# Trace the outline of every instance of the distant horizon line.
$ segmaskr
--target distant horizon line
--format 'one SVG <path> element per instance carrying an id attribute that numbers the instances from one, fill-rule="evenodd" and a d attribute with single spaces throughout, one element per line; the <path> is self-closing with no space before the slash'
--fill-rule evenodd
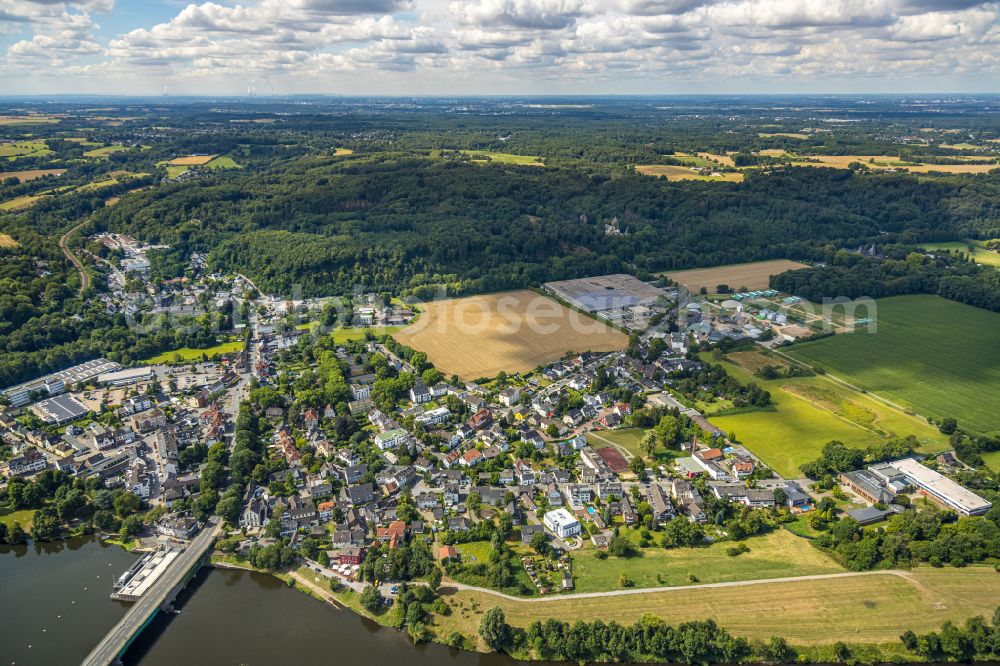
<path id="1" fill-rule="evenodd" d="M 610 98 L 643 99 L 707 97 L 852 97 L 872 98 L 930 96 L 935 95 L 947 98 L 966 97 L 982 97 L 993 98 L 1000 97 L 1000 92 L 915 92 L 906 92 L 702 92 L 680 93 L 514 93 L 492 94 L 411 94 L 376 93 L 366 94 L 324 93 L 291 93 L 274 95 L 264 94 L 257 95 L 210 93 L 131 94 L 121 93 L 42 93 L 0 94 L 0 101 L 9 99 L 70 98 L 168 99 L 214 99 L 265 100 L 308 98 L 363 99 L 515 99 L 520 98 L 543 99 L 605 99 Z"/>

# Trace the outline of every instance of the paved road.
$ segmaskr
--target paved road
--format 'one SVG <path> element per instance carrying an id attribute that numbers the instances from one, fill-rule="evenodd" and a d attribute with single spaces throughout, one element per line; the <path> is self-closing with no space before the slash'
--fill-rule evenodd
<path id="1" fill-rule="evenodd" d="M 59 243 L 60 249 L 67 258 L 77 269 L 81 278 L 81 285 L 79 291 L 81 294 L 90 284 L 90 277 L 85 268 L 81 260 L 69 250 L 68 241 L 70 236 L 88 222 L 84 221 L 70 229 L 60 238 Z"/>
<path id="2" fill-rule="evenodd" d="M 86 666 L 105 666 L 116 662 L 119 654 L 136 632 L 159 607 L 169 592 L 178 585 L 198 559 L 209 549 L 222 524 L 210 520 L 187 548 L 175 560 L 173 564 L 128 611 L 118 624 L 108 632 L 82 663 Z"/>
<path id="3" fill-rule="evenodd" d="M 792 577 L 723 582 L 680 586 L 623 589 L 600 592 L 551 595 L 543 597 L 516 597 L 485 588 L 466 585 L 452 580 L 442 583 L 441 587 L 480 592 L 503 598 L 512 601 L 528 603 L 541 603 L 588 598 L 608 597 L 699 589 L 736 587 L 817 580 L 877 575 L 894 575 L 909 580 L 908 572 L 900 570 L 875 570 L 869 571 L 811 575 Z"/>

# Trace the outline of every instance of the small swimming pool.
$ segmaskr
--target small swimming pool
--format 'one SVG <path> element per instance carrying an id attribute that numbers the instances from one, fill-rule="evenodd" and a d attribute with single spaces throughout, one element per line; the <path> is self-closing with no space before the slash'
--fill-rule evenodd
<path id="1" fill-rule="evenodd" d="M 590 506 L 586 507 L 587 512 L 591 515 L 593 515 L 596 513 L 596 509 L 593 507 Z"/>

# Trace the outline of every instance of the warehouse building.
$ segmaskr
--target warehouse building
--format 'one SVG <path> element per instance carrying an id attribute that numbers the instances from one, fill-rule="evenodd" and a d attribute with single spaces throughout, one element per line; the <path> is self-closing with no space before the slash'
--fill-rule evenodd
<path id="1" fill-rule="evenodd" d="M 142 381 L 150 380 L 153 376 L 153 369 L 149 366 L 133 368 L 104 373 L 98 376 L 97 381 L 99 384 L 111 386 L 123 386 Z"/>
<path id="2" fill-rule="evenodd" d="M 12 407 L 20 407 L 47 396 L 53 396 L 63 393 L 67 386 L 71 386 L 81 382 L 86 382 L 104 373 L 112 372 L 120 369 L 122 365 L 102 358 L 98 358 L 27 382 L 4 389 L 1 393 L 7 397 Z"/>
<path id="3" fill-rule="evenodd" d="M 937 472 L 926 467 L 913 458 L 905 458 L 889 464 L 907 477 L 922 492 L 933 497 L 963 515 L 972 516 L 985 514 L 992 507 L 992 503 L 984 499 L 967 489 Z"/>
<path id="4" fill-rule="evenodd" d="M 654 304 L 664 294 L 662 290 L 627 274 L 614 274 L 602 276 L 550 282 L 543 284 L 544 290 L 581 310 L 591 313 L 599 313 L 621 311 L 639 306 L 648 306 Z"/>
<path id="5" fill-rule="evenodd" d="M 80 418 L 90 411 L 84 404 L 71 395 L 59 395 L 39 402 L 29 408 L 41 419 L 48 424 L 60 425 Z"/>

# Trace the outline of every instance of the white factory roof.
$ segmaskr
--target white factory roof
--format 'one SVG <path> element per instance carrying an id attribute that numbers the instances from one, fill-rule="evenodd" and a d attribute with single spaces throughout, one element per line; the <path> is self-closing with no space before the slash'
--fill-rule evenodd
<path id="1" fill-rule="evenodd" d="M 920 487 L 966 513 L 974 514 L 985 512 L 992 504 L 960 485 L 937 472 L 926 467 L 913 458 L 905 458 L 889 464 L 911 479 Z"/>
<path id="2" fill-rule="evenodd" d="M 152 375 L 152 368 L 147 366 L 136 368 L 130 368 L 113 372 L 104 373 L 98 376 L 97 381 L 103 384 L 111 384 L 132 381 L 148 377 Z"/>

